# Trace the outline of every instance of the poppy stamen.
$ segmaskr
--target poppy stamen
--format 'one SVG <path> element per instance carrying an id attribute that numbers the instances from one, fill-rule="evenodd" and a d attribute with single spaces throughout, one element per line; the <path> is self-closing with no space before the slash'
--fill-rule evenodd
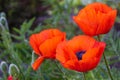
<path id="1" fill-rule="evenodd" d="M 76 55 L 79 61 L 80 60 L 82 59 L 82 55 L 87 51 L 80 51 L 76 53 Z"/>

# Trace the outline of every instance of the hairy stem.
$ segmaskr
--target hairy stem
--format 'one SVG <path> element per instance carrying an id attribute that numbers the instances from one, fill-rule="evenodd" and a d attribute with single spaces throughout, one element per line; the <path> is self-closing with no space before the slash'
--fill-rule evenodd
<path id="1" fill-rule="evenodd" d="M 68 80 L 65 74 L 59 66 L 56 61 L 54 61 L 58 69 L 63 75 L 63 79 Z"/>
<path id="2" fill-rule="evenodd" d="M 105 53 L 103 53 L 104 62 L 105 62 L 108 73 L 111 79 L 112 80 L 113 80 L 113 78 L 110 70 L 109 65 L 106 58 Z M 98 36 L 97 36 L 99 41 L 101 41 L 99 34 Z"/>
<path id="3" fill-rule="evenodd" d="M 85 72 L 83 72 L 83 78 L 84 76 L 83 80 L 86 80 Z"/>

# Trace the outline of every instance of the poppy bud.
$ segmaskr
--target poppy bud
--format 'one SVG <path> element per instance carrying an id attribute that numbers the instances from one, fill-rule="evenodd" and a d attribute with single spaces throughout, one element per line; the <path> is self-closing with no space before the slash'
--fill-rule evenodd
<path id="1" fill-rule="evenodd" d="M 0 68 L 3 73 L 7 73 L 8 67 L 7 63 L 4 61 L 3 60 L 0 64 Z"/>

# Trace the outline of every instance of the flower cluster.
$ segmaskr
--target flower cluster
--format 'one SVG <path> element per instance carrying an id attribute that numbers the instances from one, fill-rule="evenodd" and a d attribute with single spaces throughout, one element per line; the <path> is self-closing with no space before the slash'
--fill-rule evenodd
<path id="1" fill-rule="evenodd" d="M 84 35 L 78 35 L 69 40 L 66 39 L 66 35 L 65 32 L 61 32 L 60 30 L 56 29 L 50 29 L 44 30 L 39 33 L 35 34 L 32 34 L 30 37 L 30 44 L 33 49 L 38 56 L 37 60 L 32 64 L 33 69 L 36 70 L 38 69 L 42 62 L 46 59 L 56 59 L 60 62 L 62 66 L 69 69 L 74 70 L 81 72 L 86 72 L 93 69 L 97 66 L 100 61 L 102 55 L 104 51 L 106 45 L 105 42 L 100 42 L 94 39 L 92 36 L 108 33 L 113 25 L 115 20 L 117 11 L 106 5 L 102 3 L 97 2 L 88 5 L 79 12 L 78 15 L 73 17 L 73 19 L 84 33 L 86 34 Z"/>

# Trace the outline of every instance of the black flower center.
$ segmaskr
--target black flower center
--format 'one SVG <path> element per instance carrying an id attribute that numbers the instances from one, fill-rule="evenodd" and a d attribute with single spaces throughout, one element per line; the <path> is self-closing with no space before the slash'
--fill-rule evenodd
<path id="1" fill-rule="evenodd" d="M 80 51 L 76 53 L 76 55 L 79 61 L 80 60 L 82 59 L 82 55 L 87 51 Z"/>

